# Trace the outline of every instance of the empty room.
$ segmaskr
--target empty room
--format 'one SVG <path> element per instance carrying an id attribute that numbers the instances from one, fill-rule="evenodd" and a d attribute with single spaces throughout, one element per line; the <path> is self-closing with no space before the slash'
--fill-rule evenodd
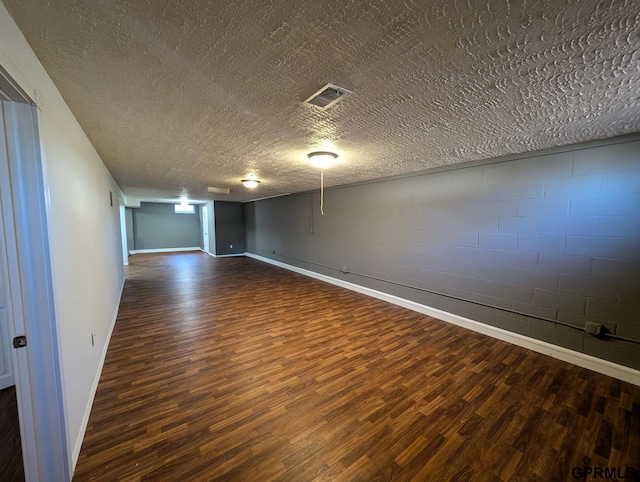
<path id="1" fill-rule="evenodd" d="M 640 1 L 596 1 L 269 1 L 0 0 L 0 481 L 515 481 L 640 480 Z"/>

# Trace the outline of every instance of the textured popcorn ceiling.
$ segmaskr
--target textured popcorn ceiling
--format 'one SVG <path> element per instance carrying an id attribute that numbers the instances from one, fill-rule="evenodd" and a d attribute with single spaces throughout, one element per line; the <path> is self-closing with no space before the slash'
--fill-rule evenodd
<path id="1" fill-rule="evenodd" d="M 200 0 L 3 0 L 125 194 L 155 197 L 177 196 L 185 190 L 191 198 L 243 200 L 318 188 L 320 173 L 306 161 L 308 151 L 334 149 L 341 162 L 325 173 L 326 186 L 338 185 L 447 165 L 640 131 L 640 0 L 423 1 L 267 0 L 208 1 Z M 329 81 L 354 92 L 325 112 L 301 102 Z M 239 181 L 253 173 L 262 181 L 258 190 L 246 190 Z M 207 185 L 231 188 L 229 196 L 207 194 Z"/>

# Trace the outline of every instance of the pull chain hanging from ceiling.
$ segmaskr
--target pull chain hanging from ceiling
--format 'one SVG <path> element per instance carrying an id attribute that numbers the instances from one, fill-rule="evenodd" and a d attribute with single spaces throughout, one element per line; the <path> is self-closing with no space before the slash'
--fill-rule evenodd
<path id="1" fill-rule="evenodd" d="M 325 169 L 321 168 L 321 184 L 320 201 L 320 205 L 321 215 L 324 215 L 323 207 L 324 201 L 324 170 Z"/>

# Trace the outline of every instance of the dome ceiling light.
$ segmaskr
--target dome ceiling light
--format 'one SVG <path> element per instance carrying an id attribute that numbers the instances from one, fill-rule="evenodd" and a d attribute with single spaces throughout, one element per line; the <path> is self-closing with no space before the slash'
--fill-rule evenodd
<path id="1" fill-rule="evenodd" d="M 260 181 L 255 179 L 244 179 L 240 181 L 243 185 L 243 186 L 250 189 L 254 189 L 255 188 L 259 185 Z"/>
<path id="2" fill-rule="evenodd" d="M 324 168 L 332 166 L 335 163 L 338 156 L 336 153 L 325 151 L 318 151 L 316 152 L 312 152 L 307 155 L 311 162 L 315 167 Z"/>

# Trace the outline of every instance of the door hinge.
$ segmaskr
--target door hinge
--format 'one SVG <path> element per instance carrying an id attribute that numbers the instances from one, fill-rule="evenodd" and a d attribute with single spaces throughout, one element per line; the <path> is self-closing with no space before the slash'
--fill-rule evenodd
<path id="1" fill-rule="evenodd" d="M 26 336 L 18 336 L 13 339 L 13 344 L 14 348 L 19 348 L 24 347 L 27 345 L 27 341 Z"/>

